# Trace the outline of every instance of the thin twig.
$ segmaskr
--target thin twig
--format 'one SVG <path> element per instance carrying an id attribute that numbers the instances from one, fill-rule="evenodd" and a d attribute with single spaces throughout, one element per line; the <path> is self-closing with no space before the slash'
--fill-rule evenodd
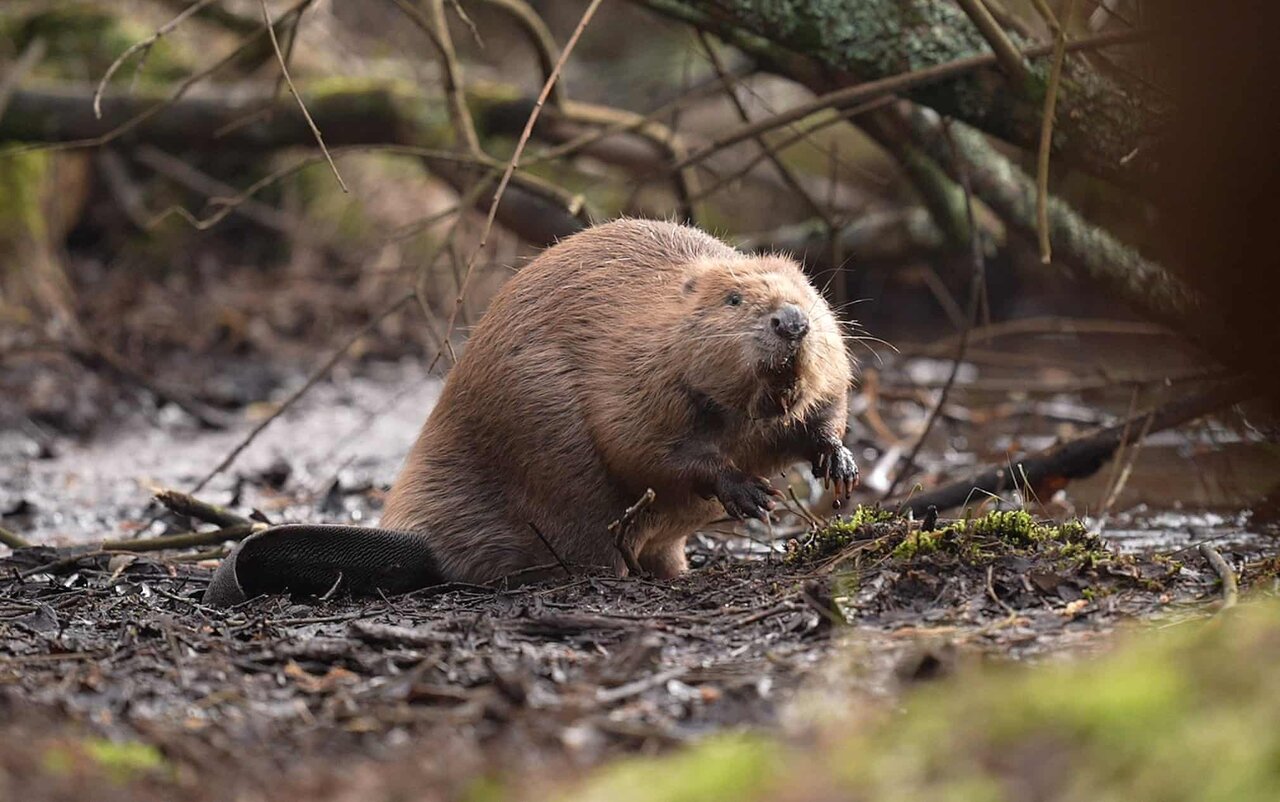
<path id="1" fill-rule="evenodd" d="M 803 201 L 813 215 L 821 219 L 830 229 L 834 224 L 826 210 L 805 188 L 782 160 L 777 151 L 771 147 L 762 134 L 752 138 L 765 154 L 786 186 Z M 751 123 L 751 117 L 745 105 L 737 94 L 737 84 L 727 71 L 720 56 L 705 33 L 699 29 L 697 33 L 699 41 L 712 66 L 725 89 L 725 95 L 732 103 L 742 123 Z"/>
<path id="2" fill-rule="evenodd" d="M 188 494 L 173 489 L 159 488 L 153 491 L 154 499 L 174 513 L 223 527 L 230 527 L 254 524 L 253 520 L 232 512 L 222 507 L 196 498 Z"/>
<path id="3" fill-rule="evenodd" d="M 531 521 L 527 523 L 568 576 L 573 576 L 573 572 L 561 557 L 538 527 Z"/>
<path id="4" fill-rule="evenodd" d="M 144 539 L 116 540 L 103 540 L 100 545 L 100 550 L 131 553 L 190 548 L 218 544 L 228 541 L 238 541 L 268 526 L 257 522 L 249 522 L 206 532 L 189 532 Z"/>
<path id="5" fill-rule="evenodd" d="M 623 558 L 624 562 L 632 576 L 640 576 L 643 571 L 630 544 L 625 539 L 638 516 L 656 499 L 656 493 L 650 487 L 634 504 L 624 510 L 622 517 L 609 525 L 607 530 L 615 536 L 615 546 Z"/>
<path id="6" fill-rule="evenodd" d="M 1197 549 L 1218 575 L 1222 584 L 1222 610 L 1230 609 L 1238 603 L 1238 583 L 1235 573 L 1219 552 L 1207 542 L 1199 545 Z"/>
<path id="7" fill-rule="evenodd" d="M 559 51 L 553 36 L 542 17 L 524 0 L 482 0 L 485 2 L 504 11 L 513 18 L 525 34 L 527 39 L 534 49 L 545 81 L 550 77 L 560 56 Z M 562 109 L 566 100 L 566 90 L 561 80 L 554 84 L 549 100 L 552 106 L 558 109 Z"/>
<path id="8" fill-rule="evenodd" d="M 301 170 L 325 160 L 325 155 L 304 157 L 293 163 L 282 167 L 261 178 L 236 194 L 224 197 L 211 197 L 207 199 L 207 205 L 218 209 L 205 217 L 198 218 L 185 208 L 175 205 L 164 209 L 149 221 L 147 227 L 154 228 L 171 215 L 179 216 L 198 230 L 207 230 L 233 212 L 236 207 L 268 187 Z M 329 152 L 340 158 L 353 153 L 379 152 L 395 155 L 417 156 L 427 161 L 435 160 L 455 162 L 466 164 L 486 164 L 473 157 L 438 149 L 396 144 L 346 145 L 334 148 Z"/>
<path id="9" fill-rule="evenodd" d="M 149 37 L 130 46 L 123 51 L 108 68 L 100 80 L 93 95 L 93 107 L 95 118 L 102 119 L 101 101 L 107 85 L 113 76 L 123 64 L 137 52 L 144 51 L 144 59 L 154 45 L 164 36 L 172 31 L 189 18 L 217 0 L 198 0 L 158 29 Z"/>
<path id="10" fill-rule="evenodd" d="M 975 25 L 991 47 L 996 56 L 1001 68 L 1009 79 L 1020 89 L 1030 86 L 1030 75 L 1020 53 L 982 0 L 956 0 Z"/>
<path id="11" fill-rule="evenodd" d="M 883 495 L 882 500 L 891 498 L 904 478 L 909 474 L 919 453 L 932 429 L 941 415 L 965 357 L 971 331 L 976 323 L 979 306 L 985 284 L 985 263 L 981 234 L 976 225 L 971 188 L 968 173 L 962 166 L 959 178 L 964 192 L 965 208 L 971 252 L 972 272 L 968 307 L 950 373 L 940 392 L 939 397 L 923 429 L 895 477 Z M 944 123 L 944 133 L 950 143 L 950 126 Z"/>
<path id="12" fill-rule="evenodd" d="M 36 38 L 29 42 L 13 65 L 6 72 L 4 76 L 0 81 L 0 118 L 3 118 L 6 109 L 12 96 L 18 85 L 35 67 L 43 57 L 46 49 L 45 41 L 41 38 Z"/>
<path id="13" fill-rule="evenodd" d="M 839 109 L 892 95 L 951 78 L 996 64 L 996 56 L 990 52 L 966 57 L 902 74 L 843 88 L 820 96 L 772 117 L 741 126 L 718 138 L 683 161 L 674 165 L 671 169 L 679 169 L 704 160 L 719 151 L 763 133 L 802 119 L 816 113 Z M 1141 31 L 1123 31 L 1075 39 L 1066 45 L 1068 51 L 1092 49 L 1142 40 L 1146 34 Z M 1024 58 L 1041 57 L 1052 52 L 1054 45 L 1036 45 L 1022 50 Z"/>
<path id="14" fill-rule="evenodd" d="M 628 116 L 606 127 L 587 132 L 562 144 L 543 150 L 526 162 L 526 166 L 540 165 L 564 159 L 578 154 L 603 140 L 615 135 L 632 133 L 645 126 L 659 123 L 659 118 L 669 115 L 673 111 L 720 92 L 719 83 L 713 81 L 689 91 L 645 113 Z M 746 68 L 739 68 L 730 72 L 737 77 L 744 77 L 752 71 Z"/>
<path id="15" fill-rule="evenodd" d="M 994 587 L 994 565 L 988 565 L 986 575 L 986 589 L 989 597 L 1004 609 L 1011 617 L 1015 617 L 1016 613 L 1012 607 L 999 597 Z"/>
<path id="16" fill-rule="evenodd" d="M 30 548 L 32 544 L 17 534 L 6 528 L 0 526 L 0 543 L 12 549 Z"/>
<path id="17" fill-rule="evenodd" d="M 1052 59 L 1045 97 L 1037 161 L 1037 177 L 1036 214 L 1039 246 L 1041 261 L 1047 265 L 1052 259 L 1048 213 L 1048 186 L 1053 127 L 1057 100 L 1067 43 L 1067 28 L 1074 5 L 1074 0 L 1066 0 L 1063 20 L 1059 22 L 1049 8 L 1045 0 L 1032 0 L 1034 4 L 1054 34 Z"/>
<path id="18" fill-rule="evenodd" d="M 619 686 L 615 688 L 598 688 L 596 692 L 596 701 L 601 704 L 609 704 L 641 694 L 651 689 L 662 685 L 685 674 L 690 670 L 686 667 L 677 666 Z"/>
<path id="19" fill-rule="evenodd" d="M 296 99 L 301 112 L 310 128 L 319 148 L 324 155 L 343 193 L 350 193 L 324 143 L 322 135 L 312 118 L 293 82 L 289 72 L 285 57 L 280 47 L 266 2 L 266 0 L 260 0 L 264 23 L 283 75 L 291 93 Z"/>
<path id="20" fill-rule="evenodd" d="M 463 282 L 450 314 L 444 337 L 446 344 L 451 336 L 478 257 L 486 245 L 493 226 L 501 199 L 516 169 L 543 107 L 565 64 L 585 29 L 601 4 L 601 0 L 591 0 L 566 45 L 550 76 L 546 80 L 494 194 L 479 241 L 469 257 L 463 276 Z M 443 355 L 442 351 L 432 360 L 433 364 Z"/>
<path id="21" fill-rule="evenodd" d="M 258 435 L 290 408 L 331 370 L 359 340 L 375 329 L 385 319 L 414 299 L 415 293 L 411 291 L 396 299 L 353 335 L 314 371 L 301 386 L 284 401 L 280 405 L 272 414 L 258 424 L 210 471 L 191 488 L 191 493 L 199 492 L 211 480 L 225 469 L 255 440 Z"/>
<path id="22" fill-rule="evenodd" d="M 0 148 L 0 158 L 31 152 L 56 152 L 96 147 L 107 144 L 119 138 L 178 101 L 198 83 L 234 61 L 251 46 L 255 44 L 262 30 L 246 38 L 235 48 L 210 66 L 193 74 L 177 85 L 168 97 L 153 104 L 118 125 L 111 130 L 98 136 L 53 143 L 26 143 L 14 146 Z M 282 20 L 314 0 L 298 0 L 277 19 Z"/>
<path id="23" fill-rule="evenodd" d="M 853 120 L 866 113 L 883 107 L 895 102 L 896 98 L 887 96 L 866 103 L 837 111 L 835 115 L 818 121 L 806 128 L 791 124 L 786 125 L 794 133 L 758 153 L 733 172 L 722 176 L 718 180 L 702 189 L 700 193 L 691 199 L 695 202 L 703 200 L 750 173 L 758 165 L 772 154 L 779 154 L 799 142 L 812 140 L 814 134 L 835 124 Z M 816 150 L 821 148 L 815 143 L 809 142 Z M 871 172 L 864 169 L 863 174 Z"/>
<path id="24" fill-rule="evenodd" d="M 431 0 L 432 15 L 431 19 L 410 0 L 393 0 L 394 4 L 427 36 L 439 55 L 442 64 L 446 98 L 459 149 L 471 155 L 483 155 L 463 90 L 463 83 L 461 70 L 448 28 L 442 0 Z"/>

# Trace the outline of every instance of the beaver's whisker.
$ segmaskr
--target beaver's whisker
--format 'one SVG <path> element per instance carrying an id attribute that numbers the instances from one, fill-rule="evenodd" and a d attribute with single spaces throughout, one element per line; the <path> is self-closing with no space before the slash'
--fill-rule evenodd
<path id="1" fill-rule="evenodd" d="M 874 356 L 879 366 L 883 368 L 884 361 L 876 350 L 868 343 L 858 339 L 854 339 L 853 342 L 854 342 L 867 350 Z"/>
<path id="2" fill-rule="evenodd" d="M 880 338 L 869 335 L 842 335 L 842 339 L 850 341 L 867 342 L 874 342 L 882 344 L 892 349 L 897 353 L 901 353 L 897 347 L 891 343 Z"/>

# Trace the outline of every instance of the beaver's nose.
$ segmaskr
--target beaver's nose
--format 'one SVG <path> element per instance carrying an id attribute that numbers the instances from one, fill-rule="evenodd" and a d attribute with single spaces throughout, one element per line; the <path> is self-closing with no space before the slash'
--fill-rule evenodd
<path id="1" fill-rule="evenodd" d="M 809 322 L 807 316 L 801 308 L 793 304 L 784 304 L 774 312 L 771 318 L 771 324 L 774 331 L 780 336 L 790 341 L 798 341 L 806 335 L 809 329 Z"/>

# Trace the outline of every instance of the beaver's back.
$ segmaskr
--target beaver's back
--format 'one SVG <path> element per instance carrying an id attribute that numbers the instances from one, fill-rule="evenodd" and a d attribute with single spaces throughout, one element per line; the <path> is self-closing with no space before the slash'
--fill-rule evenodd
<path id="1" fill-rule="evenodd" d="M 579 233 L 544 252 L 507 282 L 497 296 L 468 344 L 468 350 L 485 349 L 491 342 L 512 343 L 531 337 L 572 341 L 577 337 L 606 338 L 610 329 L 637 316 L 643 321 L 647 308 L 663 305 L 681 280 L 684 265 L 703 259 L 742 259 L 744 255 L 701 231 L 663 221 L 624 219 L 597 226 Z"/>
<path id="2" fill-rule="evenodd" d="M 662 312 L 678 293 L 684 265 L 703 259 L 742 259 L 740 253 L 698 230 L 658 221 L 620 220 L 583 231 L 541 254 L 504 285 L 473 332 L 388 499 L 382 526 L 431 533 L 448 570 L 454 558 L 465 561 L 456 574 L 474 576 L 476 560 L 493 561 L 496 575 L 515 559 L 516 542 L 527 549 L 531 523 L 540 527 L 549 538 L 562 538 L 566 518 L 583 532 L 602 531 L 633 498 L 612 483 L 587 421 L 591 398 L 600 382 L 653 358 Z"/>

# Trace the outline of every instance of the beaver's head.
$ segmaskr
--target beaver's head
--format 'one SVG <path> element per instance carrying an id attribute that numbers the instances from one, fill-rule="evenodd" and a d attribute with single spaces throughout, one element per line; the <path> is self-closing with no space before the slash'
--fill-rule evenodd
<path id="1" fill-rule="evenodd" d="M 720 404 L 758 418 L 785 416 L 802 417 L 813 404 L 837 391 L 842 393 L 849 380 L 849 365 L 837 321 L 829 307 L 795 262 L 784 257 L 772 256 L 726 261 L 710 261 L 691 265 L 682 289 L 687 313 L 686 334 L 694 354 L 686 377 L 690 386 Z"/>

